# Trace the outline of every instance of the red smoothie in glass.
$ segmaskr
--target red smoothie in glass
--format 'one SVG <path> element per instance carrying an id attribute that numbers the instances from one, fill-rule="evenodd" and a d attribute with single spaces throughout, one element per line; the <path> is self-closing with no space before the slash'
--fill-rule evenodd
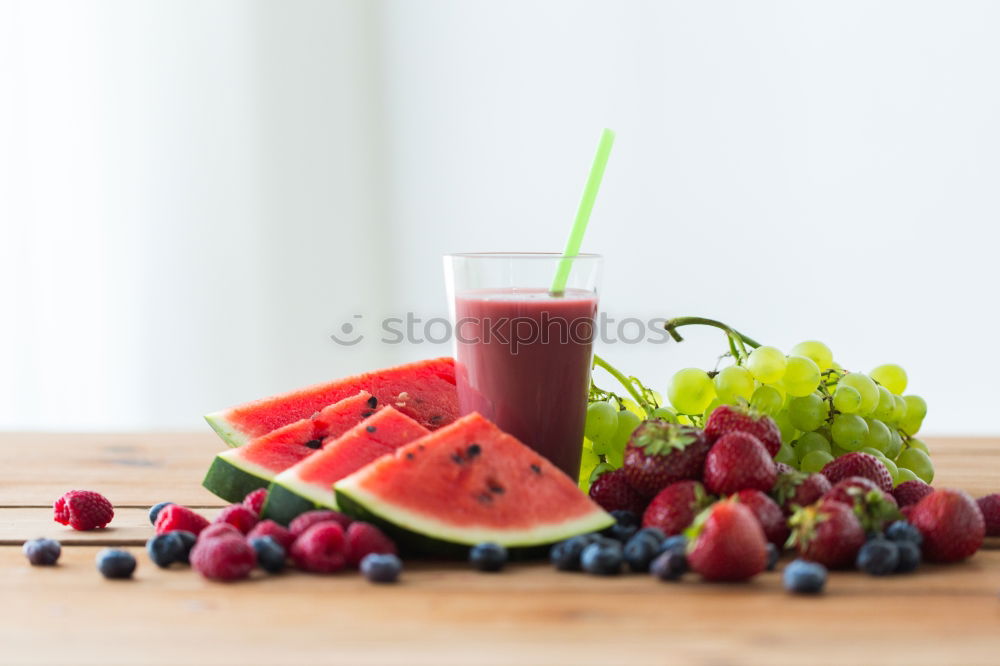
<path id="1" fill-rule="evenodd" d="M 477 411 L 543 455 L 575 480 L 578 476 L 591 367 L 594 325 L 598 304 L 596 293 L 582 290 L 568 290 L 559 298 L 542 289 L 492 289 L 464 292 L 456 296 L 456 318 L 457 380 L 460 411 L 464 414 Z"/>

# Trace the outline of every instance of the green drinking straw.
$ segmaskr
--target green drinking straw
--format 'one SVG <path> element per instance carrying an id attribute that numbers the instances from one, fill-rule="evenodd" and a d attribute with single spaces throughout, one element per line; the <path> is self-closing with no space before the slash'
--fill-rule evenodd
<path id="1" fill-rule="evenodd" d="M 605 128 L 602 133 L 597 151 L 585 187 L 572 229 L 561 261 L 551 287 L 550 293 L 555 296 L 560 296 L 564 293 L 572 265 L 572 259 L 578 255 L 603 176 L 615 136 L 612 130 Z"/>

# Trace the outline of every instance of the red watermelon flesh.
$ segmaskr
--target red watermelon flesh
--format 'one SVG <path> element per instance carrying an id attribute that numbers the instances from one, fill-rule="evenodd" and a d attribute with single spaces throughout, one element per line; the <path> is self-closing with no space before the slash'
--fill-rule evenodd
<path id="1" fill-rule="evenodd" d="M 277 475 L 272 483 L 263 512 L 264 517 L 286 523 L 302 512 L 321 507 L 337 509 L 332 485 L 382 456 L 393 452 L 398 447 L 428 434 L 430 431 L 406 415 L 389 406 L 381 409 L 375 414 L 337 438 L 327 438 L 320 450 Z"/>
<path id="2" fill-rule="evenodd" d="M 208 490 L 229 501 L 238 502 L 249 492 L 257 488 L 266 487 L 276 475 L 316 452 L 324 441 L 340 436 L 379 410 L 377 400 L 369 393 L 363 391 L 326 407 L 312 417 L 294 422 L 255 439 L 243 446 L 225 451 L 216 456 L 202 483 Z"/>
<path id="3" fill-rule="evenodd" d="M 209 414 L 205 418 L 221 437 L 232 446 L 240 446 L 255 438 L 299 420 L 308 418 L 325 407 L 364 390 L 376 397 L 381 405 L 391 405 L 431 430 L 452 422 L 458 415 L 454 362 L 452 358 L 438 358 L 403 365 L 312 386 Z"/>
<path id="4" fill-rule="evenodd" d="M 417 536 L 424 540 L 467 545 L 490 541 L 513 547 L 549 544 L 575 535 L 602 529 L 611 525 L 615 520 L 578 489 L 576 482 L 534 451 L 475 412 L 381 458 L 334 485 L 341 510 Z"/>

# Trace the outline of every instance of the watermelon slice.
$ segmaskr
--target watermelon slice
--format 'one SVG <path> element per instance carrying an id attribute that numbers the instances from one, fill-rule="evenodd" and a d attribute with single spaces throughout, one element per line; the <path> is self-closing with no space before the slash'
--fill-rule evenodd
<path id="1" fill-rule="evenodd" d="M 333 484 L 382 456 L 391 453 L 398 447 L 428 434 L 431 432 L 409 417 L 390 406 L 382 409 L 338 438 L 324 442 L 323 448 L 277 475 L 271 485 L 262 515 L 285 525 L 302 512 L 318 508 L 337 509 L 333 488 Z"/>
<path id="2" fill-rule="evenodd" d="M 203 481 L 204 486 L 219 497 L 231 502 L 241 502 L 246 494 L 258 488 L 267 487 L 277 474 L 294 465 L 312 454 L 321 447 L 324 439 L 338 437 L 374 414 L 378 408 L 377 399 L 363 390 L 355 395 L 328 406 L 312 417 L 294 422 L 253 440 L 244 446 L 226 451 L 216 456 Z"/>
<path id="3" fill-rule="evenodd" d="M 411 550 L 434 554 L 461 554 L 474 544 L 489 541 L 515 548 L 530 548 L 546 545 L 580 534 L 601 530 L 612 525 L 615 520 L 578 489 L 576 482 L 531 449 L 475 412 L 451 424 L 400 448 L 335 484 L 336 499 L 341 511 L 380 525 Z"/>
<path id="4" fill-rule="evenodd" d="M 212 428 L 231 446 L 241 446 L 251 440 L 291 423 L 308 418 L 325 407 L 364 390 L 375 396 L 381 405 L 392 405 L 431 430 L 452 422 L 458 415 L 454 362 L 452 358 L 437 358 L 408 364 L 312 386 L 288 393 L 256 401 L 204 416 Z"/>

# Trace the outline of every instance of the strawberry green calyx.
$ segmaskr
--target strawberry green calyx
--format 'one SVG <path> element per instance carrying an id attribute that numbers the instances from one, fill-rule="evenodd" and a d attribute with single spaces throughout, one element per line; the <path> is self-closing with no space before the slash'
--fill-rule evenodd
<path id="1" fill-rule="evenodd" d="M 887 499 L 885 493 L 879 490 L 871 490 L 865 491 L 860 488 L 849 488 L 848 492 L 854 499 L 853 510 L 863 528 L 866 532 L 880 531 L 883 526 L 902 517 L 897 506 Z"/>
<path id="2" fill-rule="evenodd" d="M 798 547 L 801 552 L 808 549 L 810 542 L 815 538 L 818 525 L 827 519 L 827 515 L 819 510 L 818 504 L 798 508 L 789 519 L 788 524 L 791 529 L 791 533 L 786 544 L 786 548 L 791 549 Z"/>
<path id="3" fill-rule="evenodd" d="M 698 440 L 691 428 L 658 420 L 650 420 L 643 423 L 635 432 L 630 443 L 633 447 L 642 449 L 645 454 L 651 456 L 665 456 L 674 451 L 679 451 Z"/>
<path id="4" fill-rule="evenodd" d="M 796 470 L 794 472 L 779 474 L 774 487 L 770 493 L 772 497 L 780 506 L 784 506 L 787 502 L 797 494 L 797 489 L 808 477 L 807 473 Z"/>

